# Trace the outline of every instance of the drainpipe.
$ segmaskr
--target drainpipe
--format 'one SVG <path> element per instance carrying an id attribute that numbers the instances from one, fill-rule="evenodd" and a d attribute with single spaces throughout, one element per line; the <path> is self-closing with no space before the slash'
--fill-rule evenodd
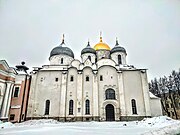
<path id="1" fill-rule="evenodd" d="M 22 114 L 23 112 L 24 100 L 26 89 L 27 77 L 27 73 L 25 76 L 25 82 L 23 94 L 22 102 L 21 106 L 21 110 L 19 120 L 19 124 L 21 121 Z"/>
<path id="2" fill-rule="evenodd" d="M 30 88 L 32 76 L 30 76 L 29 81 L 29 85 L 27 95 L 27 99 L 26 103 L 25 114 L 24 119 L 26 122 L 27 110 L 29 98 Z"/>

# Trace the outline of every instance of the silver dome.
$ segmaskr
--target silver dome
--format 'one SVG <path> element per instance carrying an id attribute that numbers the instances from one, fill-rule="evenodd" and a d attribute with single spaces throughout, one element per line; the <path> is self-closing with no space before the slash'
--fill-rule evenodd
<path id="1" fill-rule="evenodd" d="M 50 57 L 54 56 L 55 55 L 61 55 L 62 54 L 67 55 L 73 58 L 74 58 L 74 54 L 72 50 L 71 49 L 67 47 L 63 47 L 62 44 L 52 49 L 52 51 L 50 53 Z"/>
<path id="2" fill-rule="evenodd" d="M 91 47 L 88 41 L 88 45 L 81 51 L 81 55 L 87 53 L 91 53 L 96 54 L 96 51 L 92 48 Z"/>
<path id="3" fill-rule="evenodd" d="M 120 46 L 119 47 L 118 41 L 116 41 L 116 45 L 112 48 L 110 52 L 111 54 L 117 52 L 122 52 L 126 53 L 126 52 L 125 48 L 124 48 Z"/>

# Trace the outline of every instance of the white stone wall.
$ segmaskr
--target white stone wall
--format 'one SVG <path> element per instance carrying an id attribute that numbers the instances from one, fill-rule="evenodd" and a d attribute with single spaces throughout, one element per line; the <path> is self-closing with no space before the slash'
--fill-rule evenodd
<path id="1" fill-rule="evenodd" d="M 121 61 L 123 65 L 127 64 L 126 61 L 126 54 L 122 52 L 116 52 L 111 54 L 111 59 L 115 61 L 116 64 L 118 64 L 118 55 L 121 55 Z"/>
<path id="2" fill-rule="evenodd" d="M 160 100 L 160 98 L 150 98 L 150 102 L 151 112 L 151 116 L 154 117 L 158 116 L 162 116 L 162 108 Z"/>
<path id="3" fill-rule="evenodd" d="M 81 55 L 82 63 L 84 63 L 88 58 L 89 55 L 91 58 L 91 62 L 94 63 L 95 63 L 96 55 L 92 53 L 86 53 Z"/>
<path id="4" fill-rule="evenodd" d="M 106 119 L 105 117 L 106 115 L 105 108 L 107 104 L 112 104 L 114 106 L 115 110 L 115 120 L 119 120 L 119 114 L 120 110 L 119 101 L 120 96 L 119 98 L 118 83 L 118 78 L 117 73 L 115 68 L 110 66 L 102 66 L 102 67 L 98 69 L 98 74 L 97 72 L 98 78 L 98 82 L 97 80 L 99 95 L 98 99 L 99 101 L 99 115 L 101 120 L 105 120 Z M 109 88 L 110 88 L 114 90 L 115 92 L 116 100 L 107 100 L 105 96 L 105 91 Z M 100 81 L 100 76 L 102 75 L 103 77 L 103 81 Z"/>
<path id="5" fill-rule="evenodd" d="M 28 115 L 26 116 L 33 117 L 43 117 L 45 113 L 45 104 L 46 100 L 50 100 L 50 112 L 49 117 L 56 117 L 60 115 L 60 105 L 61 89 L 62 73 L 58 71 L 41 71 L 36 74 L 32 80 L 32 82 L 30 92 L 30 98 L 28 108 Z M 55 78 L 58 78 L 58 80 L 56 83 Z"/>
<path id="6" fill-rule="evenodd" d="M 104 65 L 111 66 L 115 67 L 115 62 L 110 59 L 102 59 L 98 61 L 97 64 L 97 68 L 100 68 L 102 66 L 106 66 Z"/>
<path id="7" fill-rule="evenodd" d="M 77 84 L 78 82 L 77 77 L 78 79 L 77 69 L 75 68 L 70 68 L 67 75 L 67 79 L 65 83 L 67 83 L 67 94 L 65 95 L 68 95 L 64 98 L 66 98 L 66 117 L 73 117 L 77 115 L 77 103 L 79 102 L 78 98 L 79 100 L 78 96 L 82 95 L 81 93 L 77 93 L 77 86 L 78 88 Z M 69 101 L 72 100 L 73 100 L 74 104 L 73 102 L 73 115 L 69 115 Z M 73 81 L 70 80 L 71 76 L 73 76 Z M 81 82 L 80 79 L 79 82 Z"/>
<path id="8" fill-rule="evenodd" d="M 87 67 L 83 69 L 82 78 L 82 83 L 83 81 L 82 86 L 83 84 L 82 89 L 83 87 L 82 92 L 83 90 L 82 95 L 82 111 L 83 109 L 82 114 L 82 116 L 86 117 L 87 116 L 93 116 L 93 111 L 94 107 L 92 106 L 94 106 L 93 101 L 94 100 L 93 95 L 93 90 L 94 92 L 93 87 L 93 85 L 94 75 L 91 68 Z M 90 115 L 86 115 L 85 112 L 85 101 L 88 99 L 90 102 Z M 86 81 L 86 77 L 88 76 L 89 77 L 89 81 Z"/>
<path id="9" fill-rule="evenodd" d="M 141 79 L 140 71 L 122 71 L 123 84 L 124 90 L 124 94 L 126 109 L 125 114 L 122 114 L 122 116 L 146 116 L 145 100 L 143 95 L 143 91 Z M 134 99 L 136 100 L 137 111 L 137 115 L 132 113 L 132 107 L 131 100 Z"/>
<path id="10" fill-rule="evenodd" d="M 72 63 L 73 58 L 69 56 L 65 55 L 55 55 L 51 57 L 50 58 L 50 65 L 70 65 L 71 61 Z M 61 64 L 61 58 L 63 58 L 63 64 Z"/>

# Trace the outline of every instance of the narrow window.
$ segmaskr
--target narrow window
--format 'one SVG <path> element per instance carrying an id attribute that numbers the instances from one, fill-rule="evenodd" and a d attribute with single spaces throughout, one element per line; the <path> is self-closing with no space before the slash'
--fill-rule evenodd
<path id="1" fill-rule="evenodd" d="M 19 93 L 19 87 L 15 87 L 14 93 L 14 97 L 18 97 Z"/>
<path id="2" fill-rule="evenodd" d="M 85 102 L 85 114 L 90 114 L 90 101 L 87 99 Z"/>
<path id="3" fill-rule="evenodd" d="M 88 58 L 91 62 L 91 56 L 88 56 Z"/>
<path id="4" fill-rule="evenodd" d="M 69 103 L 69 115 L 73 115 L 73 100 L 70 100 Z"/>
<path id="5" fill-rule="evenodd" d="M 103 77 L 104 76 L 100 75 L 100 81 L 103 81 Z"/>
<path id="6" fill-rule="evenodd" d="M 58 82 L 58 78 L 55 78 L 55 81 Z"/>
<path id="7" fill-rule="evenodd" d="M 74 82 L 74 77 L 72 75 L 70 78 L 71 83 L 73 80 Z"/>
<path id="8" fill-rule="evenodd" d="M 112 89 L 107 89 L 105 93 L 106 97 L 106 99 L 116 99 L 115 96 L 115 91 Z"/>
<path id="9" fill-rule="evenodd" d="M 61 58 L 61 64 L 63 64 L 63 58 Z"/>
<path id="10" fill-rule="evenodd" d="M 78 112 L 80 113 L 81 109 L 82 108 L 78 108 Z"/>
<path id="11" fill-rule="evenodd" d="M 50 100 L 46 100 L 45 107 L 45 115 L 49 115 L 50 102 Z"/>
<path id="12" fill-rule="evenodd" d="M 132 108 L 132 112 L 133 114 L 137 114 L 136 102 L 135 99 L 133 99 L 131 100 Z"/>
<path id="13" fill-rule="evenodd" d="M 10 116 L 10 120 L 14 120 L 15 116 L 15 114 L 11 114 Z"/>
<path id="14" fill-rule="evenodd" d="M 121 55 L 118 55 L 118 64 L 122 64 Z"/>
<path id="15" fill-rule="evenodd" d="M 89 81 L 89 76 L 86 76 L 86 81 Z"/>

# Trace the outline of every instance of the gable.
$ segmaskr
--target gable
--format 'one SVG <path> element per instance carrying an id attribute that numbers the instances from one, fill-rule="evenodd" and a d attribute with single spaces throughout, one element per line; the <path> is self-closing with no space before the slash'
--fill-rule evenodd
<path id="1" fill-rule="evenodd" d="M 8 71 L 10 67 L 9 66 L 5 60 L 0 60 L 0 70 L 7 71 Z"/>

